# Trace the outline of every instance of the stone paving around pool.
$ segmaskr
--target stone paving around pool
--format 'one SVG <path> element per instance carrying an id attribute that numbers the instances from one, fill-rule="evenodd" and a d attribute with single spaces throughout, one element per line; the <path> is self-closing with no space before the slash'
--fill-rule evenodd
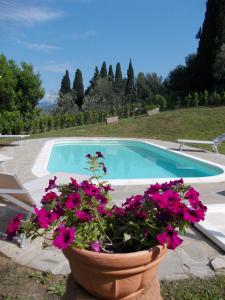
<path id="1" fill-rule="evenodd" d="M 186 278 L 191 275 L 203 277 L 215 274 L 215 270 L 210 262 L 220 260 L 224 261 L 224 252 L 211 242 L 195 229 L 190 229 L 185 237 L 183 237 L 184 241 L 183 245 L 174 251 L 169 251 L 168 255 L 165 261 L 161 264 L 158 276 L 160 279 L 164 278 L 169 280 Z M 6 242 L 3 237 L 0 241 L 0 251 L 18 263 L 24 265 L 42 270 L 47 270 L 57 274 L 65 274 L 69 273 L 69 265 L 61 252 L 56 249 L 51 248 L 44 250 L 41 249 L 41 241 L 37 240 L 31 244 L 28 243 L 26 247 L 21 250 L 16 243 Z M 31 171 L 36 159 L 38 156 L 42 147 L 47 139 L 40 139 L 36 140 L 29 140 L 21 143 L 20 146 L 12 145 L 5 146 L 0 148 L 1 154 L 13 157 L 13 159 L 6 162 L 5 167 L 8 173 L 16 173 L 20 180 L 24 183 L 36 178 Z M 207 205 L 216 204 L 223 205 L 219 207 L 225 214 L 225 181 L 218 183 L 210 183 L 192 184 L 200 193 L 200 199 Z M 113 201 L 118 204 L 122 202 L 126 197 L 136 193 L 142 193 L 147 186 L 114 186 Z M 0 199 L 0 231 L 4 231 L 9 220 L 13 216 L 19 212 L 18 208 Z M 225 156 L 221 154 L 217 154 L 209 152 L 197 151 L 194 148 L 186 147 L 186 153 L 220 164 L 225 165 Z M 178 145 L 174 143 L 153 140 L 149 140 L 153 143 L 167 147 L 171 149 L 178 149 Z M 220 234 L 225 235 L 225 218 L 220 221 Z M 223 271 L 223 267 L 216 270 Z M 213 218 L 216 219 L 217 215 Z"/>

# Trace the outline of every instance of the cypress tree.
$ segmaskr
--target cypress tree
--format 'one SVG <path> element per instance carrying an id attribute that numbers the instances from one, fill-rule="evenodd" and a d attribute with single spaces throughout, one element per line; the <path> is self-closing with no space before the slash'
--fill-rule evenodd
<path id="1" fill-rule="evenodd" d="M 70 82 L 69 73 L 67 69 L 66 72 L 62 79 L 61 83 L 60 94 L 65 95 L 65 94 L 70 92 L 71 91 L 71 87 Z"/>
<path id="2" fill-rule="evenodd" d="M 73 89 L 75 93 L 76 96 L 75 101 L 78 107 L 81 108 L 84 101 L 84 88 L 83 84 L 82 71 L 81 73 L 80 69 L 77 69 L 75 74 L 75 78 L 73 84 Z"/>
<path id="3" fill-rule="evenodd" d="M 123 81 L 122 80 L 122 75 L 121 66 L 119 62 L 118 62 L 116 66 L 115 79 L 115 83 Z"/>
<path id="4" fill-rule="evenodd" d="M 116 94 L 117 95 L 121 97 L 124 97 L 125 83 L 125 82 L 122 77 L 122 75 L 121 66 L 119 62 L 118 62 L 116 66 L 115 78 L 114 89 L 114 90 Z"/>
<path id="5" fill-rule="evenodd" d="M 109 66 L 108 77 L 109 79 L 113 84 L 114 80 L 114 75 L 112 65 Z"/>
<path id="6" fill-rule="evenodd" d="M 136 89 L 134 81 L 134 72 L 131 60 L 130 61 L 129 66 L 127 72 L 127 78 L 125 92 L 125 96 L 127 100 L 131 101 L 135 101 L 136 99 Z"/>
<path id="7" fill-rule="evenodd" d="M 222 44 L 225 43 L 225 0 L 208 0 L 207 2 L 204 22 L 202 28 L 197 54 L 197 76 L 198 88 L 201 90 L 207 89 L 211 89 L 216 85 L 216 80 L 213 75 L 214 71 L 214 65 L 218 51 L 220 51 Z"/>
<path id="8" fill-rule="evenodd" d="M 100 73 L 100 77 L 103 78 L 107 78 L 107 71 L 106 62 L 104 61 L 101 68 Z"/>
<path id="9" fill-rule="evenodd" d="M 89 82 L 90 82 L 90 84 L 86 90 L 85 93 L 86 96 L 90 94 L 90 91 L 94 89 L 97 85 L 97 81 L 98 81 L 100 76 L 98 67 L 96 65 L 94 74 L 92 78 Z"/>

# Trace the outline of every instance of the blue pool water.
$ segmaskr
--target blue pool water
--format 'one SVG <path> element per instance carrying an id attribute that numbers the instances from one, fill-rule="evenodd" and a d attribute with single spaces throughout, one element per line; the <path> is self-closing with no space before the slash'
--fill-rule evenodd
<path id="1" fill-rule="evenodd" d="M 101 151 L 105 158 L 104 162 L 107 168 L 107 172 L 106 179 L 133 179 L 156 178 L 204 177 L 217 175 L 223 173 L 223 170 L 215 166 L 171 152 L 153 145 L 138 141 L 130 141 L 126 140 L 110 141 L 105 140 L 93 141 L 88 140 L 86 141 L 69 142 L 64 144 L 55 144 L 52 149 L 47 168 L 50 173 L 59 172 L 63 172 L 85 174 L 89 174 L 88 170 L 86 170 L 87 164 L 86 154 L 93 154 L 97 151 Z"/>

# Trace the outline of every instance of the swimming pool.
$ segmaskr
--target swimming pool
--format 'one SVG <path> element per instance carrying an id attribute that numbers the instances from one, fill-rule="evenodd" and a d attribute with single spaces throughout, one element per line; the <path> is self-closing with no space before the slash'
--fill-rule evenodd
<path id="1" fill-rule="evenodd" d="M 224 167 L 197 159 L 188 155 L 181 154 L 155 145 L 146 141 L 117 139 L 104 139 L 98 140 L 88 139 L 75 139 L 73 140 L 62 140 L 50 141 L 48 147 L 44 147 L 42 151 L 42 165 L 45 165 L 42 169 L 42 176 L 49 173 L 62 172 L 73 174 L 84 174 L 89 175 L 89 171 L 84 168 L 87 167 L 85 155 L 89 153 L 93 154 L 97 151 L 101 151 L 105 158 L 104 162 L 107 168 L 107 174 L 104 178 L 115 183 L 147 184 L 158 180 L 158 182 L 176 178 L 185 178 L 187 182 L 201 182 L 205 180 L 210 180 L 224 176 Z"/>

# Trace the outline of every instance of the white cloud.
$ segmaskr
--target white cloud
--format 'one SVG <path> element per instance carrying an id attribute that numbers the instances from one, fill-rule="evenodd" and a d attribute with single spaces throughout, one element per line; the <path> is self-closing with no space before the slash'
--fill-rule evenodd
<path id="1" fill-rule="evenodd" d="M 49 63 L 51 64 L 47 64 L 43 66 L 36 66 L 35 69 L 36 71 L 40 71 L 59 73 L 65 72 L 66 70 L 71 71 L 73 71 L 73 69 L 70 63 L 66 63 L 56 64 Z"/>
<path id="2" fill-rule="evenodd" d="M 34 50 L 46 52 L 49 52 L 53 50 L 60 49 L 60 47 L 48 44 L 40 43 L 33 43 L 22 41 L 17 41 L 17 43 L 22 45 L 26 47 L 27 48 Z"/>
<path id="3" fill-rule="evenodd" d="M 32 25 L 35 23 L 45 22 L 59 17 L 63 15 L 63 13 L 59 11 L 55 11 L 51 10 L 50 9 L 36 4 L 32 5 L 32 1 L 27 1 L 21 0 L 23 1 L 13 0 L 0 0 L 0 21 L 6 21 L 17 22 L 22 23 L 28 25 Z"/>
<path id="4" fill-rule="evenodd" d="M 72 35 L 72 39 L 76 40 L 80 40 L 84 39 L 93 38 L 97 35 L 96 31 L 90 30 L 91 31 L 87 31 L 82 33 L 75 33 Z"/>

